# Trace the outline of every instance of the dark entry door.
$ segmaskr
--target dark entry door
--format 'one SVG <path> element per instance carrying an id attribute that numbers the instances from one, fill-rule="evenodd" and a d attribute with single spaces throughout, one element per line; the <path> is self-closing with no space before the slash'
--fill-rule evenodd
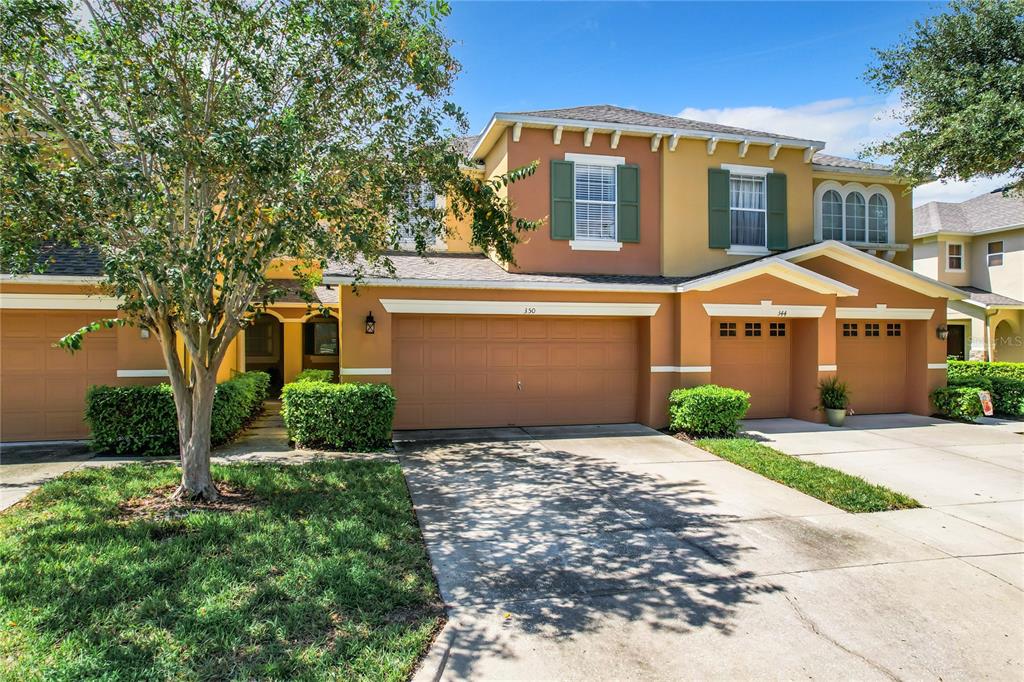
<path id="1" fill-rule="evenodd" d="M 947 344 L 947 357 L 951 357 L 960 360 L 965 360 L 965 325 L 949 325 L 948 329 Z"/>

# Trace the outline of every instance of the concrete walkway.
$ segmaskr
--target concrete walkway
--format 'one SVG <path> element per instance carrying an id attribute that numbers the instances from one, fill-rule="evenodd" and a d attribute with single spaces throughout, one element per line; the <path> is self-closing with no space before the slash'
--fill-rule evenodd
<path id="1" fill-rule="evenodd" d="M 887 525 L 881 515 L 850 515 L 652 430 L 634 425 L 617 428 L 542 428 L 444 434 L 453 441 L 423 442 L 405 437 L 398 450 L 450 619 L 420 670 L 417 679 L 905 679 L 1020 679 L 1024 672 L 1024 591 L 981 566 L 988 557 L 1021 550 L 1018 540 L 975 526 L 944 542 Z M 972 543 L 969 560 L 957 556 L 955 542 Z"/>

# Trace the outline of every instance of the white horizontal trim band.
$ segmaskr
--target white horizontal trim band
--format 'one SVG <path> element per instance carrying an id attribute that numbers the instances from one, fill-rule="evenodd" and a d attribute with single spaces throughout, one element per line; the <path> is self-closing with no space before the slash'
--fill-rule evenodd
<path id="1" fill-rule="evenodd" d="M 375 286 L 453 289 L 512 290 L 534 291 L 557 290 L 640 293 L 642 292 L 672 293 L 677 291 L 677 286 L 670 284 L 650 284 L 630 285 L 595 283 L 579 283 L 527 281 L 463 280 L 410 279 L 364 278 L 357 283 L 361 286 Z M 355 284 L 355 278 L 346 276 L 325 276 L 323 280 L 325 284 Z"/>
<path id="2" fill-rule="evenodd" d="M 942 363 L 928 363 L 927 368 L 930 369 L 948 369 L 948 364 L 944 362 Z"/>
<path id="3" fill-rule="evenodd" d="M 0 308 L 13 309 L 65 309 L 88 310 L 115 310 L 121 301 L 117 297 L 95 296 L 84 294 L 40 294 L 18 293 L 1 293 L 0 298 Z"/>
<path id="4" fill-rule="evenodd" d="M 92 285 L 102 282 L 103 278 L 99 276 L 78 276 L 56 275 L 24 274 L 20 275 L 4 274 L 0 274 L 0 281 L 8 281 L 18 283 L 47 284 L 82 285 Z"/>
<path id="5" fill-rule="evenodd" d="M 596 165 L 612 165 L 610 166 L 624 165 L 626 162 L 625 157 L 619 156 L 571 153 L 566 153 L 564 159 L 576 163 Z"/>
<path id="6" fill-rule="evenodd" d="M 115 374 L 119 378 L 146 378 L 169 377 L 168 369 L 118 369 Z"/>
<path id="7" fill-rule="evenodd" d="M 389 368 L 342 368 L 339 372 L 343 375 L 350 375 L 354 376 L 359 375 L 392 375 L 392 369 L 388 367 Z"/>
<path id="8" fill-rule="evenodd" d="M 606 240 L 569 240 L 570 250 L 577 251 L 621 251 L 623 243 L 618 241 Z"/>
<path id="9" fill-rule="evenodd" d="M 823 364 L 818 366 L 818 372 L 837 371 L 839 367 L 835 364 Z"/>
<path id="10" fill-rule="evenodd" d="M 381 303 L 386 311 L 390 313 L 435 314 L 549 316 L 622 316 L 653 317 L 658 310 L 661 304 L 619 303 L 598 303 L 462 300 L 392 299 L 381 299 Z"/>
<path id="11" fill-rule="evenodd" d="M 708 373 L 712 370 L 711 366 L 651 366 L 651 373 Z"/>
<path id="12" fill-rule="evenodd" d="M 891 308 L 881 305 L 869 308 L 836 307 L 836 319 L 893 319 L 916 320 L 930 320 L 934 313 L 934 309 L 928 308 Z"/>
<path id="13" fill-rule="evenodd" d="M 789 305 L 741 304 L 702 304 L 708 315 L 715 317 L 760 317 L 821 318 L 827 306 Z"/>

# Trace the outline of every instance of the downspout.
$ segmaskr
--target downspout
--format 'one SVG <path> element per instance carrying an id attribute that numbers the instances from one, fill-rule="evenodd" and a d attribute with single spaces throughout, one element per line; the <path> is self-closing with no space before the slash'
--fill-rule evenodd
<path id="1" fill-rule="evenodd" d="M 984 312 L 985 353 L 985 359 L 989 362 L 994 362 L 994 357 L 993 344 L 991 334 L 991 330 L 990 319 L 998 314 L 998 309 L 991 313 L 987 307 Z"/>

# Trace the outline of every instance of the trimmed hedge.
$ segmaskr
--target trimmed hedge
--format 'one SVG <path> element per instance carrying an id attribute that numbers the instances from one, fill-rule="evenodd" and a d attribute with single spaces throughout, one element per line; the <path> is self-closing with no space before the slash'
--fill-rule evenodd
<path id="1" fill-rule="evenodd" d="M 289 437 L 300 447 L 315 447 L 344 450 L 371 451 L 386 448 L 390 442 L 396 399 L 392 387 L 386 384 L 364 383 L 327 383 L 303 380 L 285 385 L 282 390 L 282 414 Z"/>
<path id="2" fill-rule="evenodd" d="M 693 388 L 677 389 L 671 392 L 669 399 L 670 428 L 674 431 L 681 431 L 694 436 L 720 436 L 733 435 L 739 431 L 739 421 L 743 419 L 749 408 L 750 394 L 740 390 L 714 385 L 705 385 Z"/>
<path id="3" fill-rule="evenodd" d="M 950 386 L 937 388 L 931 393 L 931 399 L 938 413 L 946 417 L 966 421 L 973 421 L 978 417 L 982 416 L 983 411 L 980 399 L 978 395 L 979 388 L 975 386 Z"/>
<path id="4" fill-rule="evenodd" d="M 334 374 L 332 370 L 326 369 L 304 369 L 296 375 L 293 382 L 324 382 L 329 383 L 333 381 Z"/>
<path id="5" fill-rule="evenodd" d="M 948 385 L 953 386 L 971 386 L 992 392 L 994 408 L 997 413 L 1014 417 L 1024 417 L 1024 363 L 969 361 L 960 361 L 950 360 L 948 364 Z"/>
<path id="6" fill-rule="evenodd" d="M 92 434 L 92 445 L 95 449 L 120 455 L 138 455 L 153 456 L 174 455 L 179 452 L 177 419 L 172 390 L 169 383 L 149 386 L 92 386 L 87 393 L 85 417 Z M 214 397 L 211 424 L 211 444 L 215 446 L 228 441 L 258 412 L 267 394 L 270 378 L 265 372 L 246 372 L 218 385 Z"/>

